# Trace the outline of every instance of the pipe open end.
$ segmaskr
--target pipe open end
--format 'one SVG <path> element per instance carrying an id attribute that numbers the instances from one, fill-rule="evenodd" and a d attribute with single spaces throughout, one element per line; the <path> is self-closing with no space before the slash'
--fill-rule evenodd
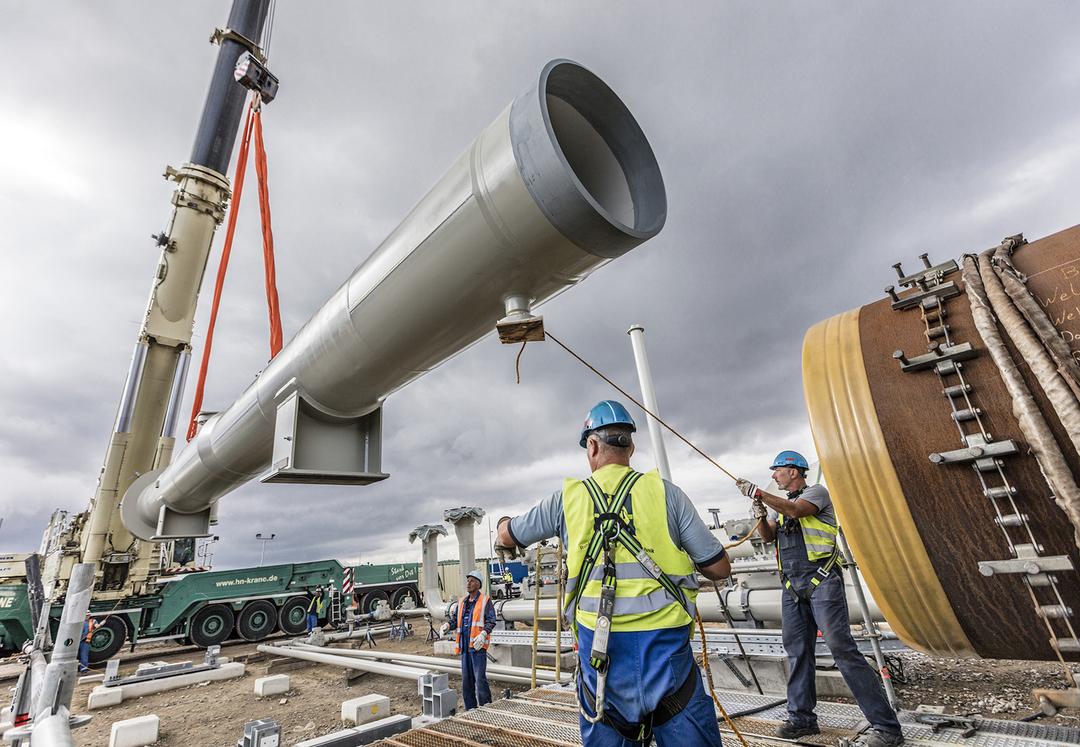
<path id="1" fill-rule="evenodd" d="M 659 233 L 666 219 L 666 194 L 659 166 L 645 135 L 627 107 L 603 81 L 587 69 L 569 60 L 555 60 L 546 65 L 536 84 L 515 100 L 510 113 L 510 128 L 515 157 L 523 179 L 537 205 L 556 228 L 579 247 L 596 256 L 614 259 Z"/>

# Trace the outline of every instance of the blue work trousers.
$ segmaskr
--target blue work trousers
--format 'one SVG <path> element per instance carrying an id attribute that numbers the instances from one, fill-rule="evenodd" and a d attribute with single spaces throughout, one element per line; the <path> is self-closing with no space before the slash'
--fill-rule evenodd
<path id="1" fill-rule="evenodd" d="M 470 647 L 462 648 L 461 662 L 462 670 L 462 693 L 466 711 L 492 702 L 489 684 L 486 676 L 487 658 L 487 649 L 476 651 Z"/>
<path id="2" fill-rule="evenodd" d="M 90 642 L 83 640 L 85 641 L 80 642 L 78 650 L 78 655 L 80 664 L 79 671 L 81 673 L 89 672 L 88 660 L 90 649 Z"/>
<path id="3" fill-rule="evenodd" d="M 307 634 L 311 634 L 314 629 L 318 627 L 318 618 L 316 614 L 309 613 L 307 616 Z"/>
<path id="4" fill-rule="evenodd" d="M 836 664 L 864 715 L 873 728 L 896 734 L 901 732 L 900 724 L 885 695 L 876 673 L 859 650 L 851 634 L 846 595 L 842 576 L 838 568 L 834 568 L 811 596 L 809 604 L 796 601 L 788 591 L 784 592 L 782 609 L 783 641 L 788 656 L 789 672 L 787 691 L 789 720 L 799 727 L 817 726 L 816 705 L 816 664 L 815 651 L 817 634 L 820 630 Z M 805 598 L 810 581 L 819 564 L 806 561 L 790 561 L 784 557 L 782 568 L 795 589 Z"/>
<path id="5" fill-rule="evenodd" d="M 666 723 L 654 728 L 654 737 L 659 747 L 718 747 L 722 744 L 714 705 L 702 684 L 700 671 L 693 658 L 686 627 L 651 631 L 613 632 L 610 637 L 608 651 L 611 661 L 606 686 L 607 716 L 624 726 L 630 721 L 637 723 L 646 715 L 656 709 L 660 699 L 676 692 L 689 675 L 695 678 L 695 689 L 690 701 L 682 711 Z M 592 724 L 580 716 L 580 728 L 584 747 L 633 747 L 640 744 L 623 739 L 613 728 L 601 723 Z M 583 676 L 583 683 L 595 696 L 596 672 L 589 662 L 594 631 L 579 625 L 579 666 Z"/>

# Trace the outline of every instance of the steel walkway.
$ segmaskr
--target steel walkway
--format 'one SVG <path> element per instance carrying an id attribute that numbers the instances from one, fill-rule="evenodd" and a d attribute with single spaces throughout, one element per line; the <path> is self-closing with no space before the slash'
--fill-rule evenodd
<path id="1" fill-rule="evenodd" d="M 374 743 L 382 747 L 548 747 L 581 744 L 576 701 L 572 691 L 552 688 L 532 690 L 430 725 Z M 968 747 L 1063 747 L 1080 743 L 1080 729 L 991 719 L 972 719 L 977 733 L 965 738 L 961 729 L 944 727 L 934 734 L 933 725 L 917 720 L 927 715 L 904 711 L 900 717 L 907 744 L 916 747 L 962 744 Z M 731 715 L 749 747 L 794 744 L 775 737 L 775 729 L 786 717 L 785 706 L 777 705 L 743 717 L 738 715 L 776 702 L 773 697 L 721 691 L 716 693 L 726 711 Z M 799 743 L 814 745 L 835 745 L 844 740 L 857 747 L 860 733 L 867 725 L 856 705 L 819 703 L 817 711 L 822 732 Z M 721 730 L 726 747 L 738 747 L 740 741 L 721 719 Z"/>

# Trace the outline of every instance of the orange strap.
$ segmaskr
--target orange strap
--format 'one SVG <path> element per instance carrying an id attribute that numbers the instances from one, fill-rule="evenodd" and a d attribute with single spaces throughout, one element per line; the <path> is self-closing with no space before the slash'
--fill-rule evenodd
<path id="1" fill-rule="evenodd" d="M 264 256 L 265 280 L 270 326 L 270 336 L 271 358 L 275 357 L 282 348 L 282 336 L 273 249 L 273 240 L 267 177 L 267 167 L 261 123 L 261 109 L 256 109 L 254 115 L 253 131 L 256 154 L 255 161 L 258 180 Z"/>
<path id="2" fill-rule="evenodd" d="M 226 235 L 219 266 L 206 338 L 187 436 L 189 441 L 195 436 L 197 429 L 197 417 L 202 407 L 204 389 L 217 315 L 233 241 L 238 211 L 242 194 L 250 141 L 254 132 L 256 148 L 256 167 L 258 178 L 267 294 L 271 332 L 271 359 L 279 352 L 282 346 L 282 335 L 276 287 L 276 278 L 273 254 L 273 243 L 266 172 L 266 160 L 262 135 L 260 106 L 254 99 L 250 106 L 246 120 L 234 178 L 234 188 L 227 226 Z"/>

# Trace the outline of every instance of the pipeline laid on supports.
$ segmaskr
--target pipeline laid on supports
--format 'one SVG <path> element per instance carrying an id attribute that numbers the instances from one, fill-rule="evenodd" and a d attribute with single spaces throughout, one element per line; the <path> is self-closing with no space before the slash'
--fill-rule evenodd
<path id="1" fill-rule="evenodd" d="M 230 407 L 210 419 L 167 468 L 146 473 L 127 491 L 122 504 L 123 522 L 134 535 L 147 540 L 209 535 L 209 509 L 216 500 L 270 467 L 269 481 L 365 484 L 387 477 L 381 471 L 381 405 L 386 397 L 491 332 L 502 315 L 519 309 L 524 298 L 534 307 L 581 281 L 596 269 L 658 233 L 666 220 L 666 198 L 662 177 L 651 147 L 629 110 L 597 76 L 573 62 L 558 59 L 484 131 L 390 235 L 359 267 Z"/>
<path id="2" fill-rule="evenodd" d="M 398 663 L 426 666 L 437 669 L 447 669 L 460 673 L 460 659 L 455 659 L 369 650 L 333 649 L 335 655 L 368 660 L 391 660 Z M 489 663 L 486 670 L 490 676 L 500 675 L 523 678 L 527 682 L 531 682 L 532 669 L 528 668 L 500 665 Z M 546 683 L 556 683 L 554 670 L 539 670 L 537 674 L 537 680 Z M 297 642 L 293 647 L 300 651 L 319 650 L 319 648 Z"/>
<path id="3" fill-rule="evenodd" d="M 891 626 L 908 646 L 935 655 L 1044 660 L 1078 657 L 1076 602 L 1080 597 L 1080 553 L 1073 539 L 1078 531 L 1044 479 L 1034 444 L 1012 414 L 1019 405 L 977 327 L 971 306 L 986 308 L 950 262 L 934 266 L 922 255 L 925 268 L 900 278 L 902 293 L 887 287 L 890 297 L 819 323 L 808 331 L 803 346 L 803 380 L 813 435 L 838 516 L 867 583 Z M 1009 239 L 969 277 L 1001 287 L 1011 282 L 1030 307 L 1041 308 L 1051 331 L 1042 342 L 1049 349 L 1067 342 L 1065 356 L 1076 357 L 1080 333 L 1080 226 L 1029 244 Z M 1030 392 L 1031 409 L 1046 422 L 1073 477 L 1080 476 L 1076 429 L 1060 416 L 1015 341 L 1024 332 L 994 309 L 996 325 L 1018 373 Z M 1010 281 L 1009 263 L 1027 283 Z M 1066 371 L 1068 360 L 1050 365 Z"/>

